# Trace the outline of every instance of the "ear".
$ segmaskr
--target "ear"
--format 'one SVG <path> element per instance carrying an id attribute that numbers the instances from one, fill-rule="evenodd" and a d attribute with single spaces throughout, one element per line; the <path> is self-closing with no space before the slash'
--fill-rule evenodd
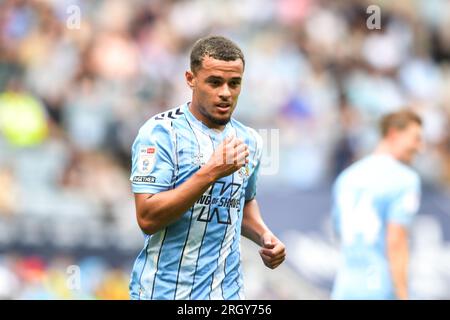
<path id="1" fill-rule="evenodd" d="M 185 78 L 188 85 L 192 90 L 195 86 L 196 84 L 196 78 L 193 72 L 191 71 L 186 71 L 185 74 Z"/>

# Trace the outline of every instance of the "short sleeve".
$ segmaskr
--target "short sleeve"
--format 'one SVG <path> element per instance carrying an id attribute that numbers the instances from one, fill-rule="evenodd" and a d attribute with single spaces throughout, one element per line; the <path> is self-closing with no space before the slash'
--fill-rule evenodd
<path id="1" fill-rule="evenodd" d="M 250 135 L 251 135 L 255 142 L 254 147 L 254 151 L 253 149 L 254 154 L 252 162 L 253 162 L 254 169 L 252 173 L 249 178 L 246 188 L 245 193 L 245 201 L 249 201 L 255 198 L 257 189 L 257 182 L 262 155 L 262 151 L 263 143 L 261 136 L 253 129 L 249 128 Z"/>
<path id="2" fill-rule="evenodd" d="M 253 172 L 250 177 L 247 184 L 245 192 L 245 200 L 248 201 L 252 200 L 256 196 L 257 182 L 258 171 L 259 173 L 260 160 L 253 171 Z"/>
<path id="3" fill-rule="evenodd" d="M 388 208 L 387 217 L 388 222 L 392 222 L 400 224 L 406 227 L 410 226 L 414 217 L 417 213 L 419 209 L 420 203 L 420 181 L 418 176 L 414 176 L 414 177 L 408 185 L 403 187 L 391 200 L 391 202 Z"/>
<path id="4" fill-rule="evenodd" d="M 173 151 L 173 145 L 171 132 L 163 121 L 151 120 L 140 129 L 132 147 L 132 164 L 130 180 L 132 183 L 132 191 L 135 193 L 149 193 L 154 194 L 171 189 L 174 170 Z"/>

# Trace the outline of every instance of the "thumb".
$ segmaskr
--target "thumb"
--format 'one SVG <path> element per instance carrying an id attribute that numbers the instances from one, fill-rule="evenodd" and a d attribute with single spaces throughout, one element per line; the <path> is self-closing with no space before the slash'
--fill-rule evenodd
<path id="1" fill-rule="evenodd" d="M 234 137 L 230 135 L 230 136 L 225 137 L 224 141 L 223 139 L 223 144 L 224 146 L 229 144 L 230 143 L 234 140 Z"/>
<path id="2" fill-rule="evenodd" d="M 263 236 L 262 240 L 263 244 L 263 245 L 265 248 L 269 248 L 270 249 L 274 247 L 274 244 L 272 242 L 272 238 L 270 234 L 269 233 L 265 233 Z"/>

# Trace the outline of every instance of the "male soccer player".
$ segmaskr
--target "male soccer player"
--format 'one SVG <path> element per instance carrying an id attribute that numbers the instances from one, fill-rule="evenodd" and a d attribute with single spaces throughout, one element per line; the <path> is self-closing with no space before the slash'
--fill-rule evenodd
<path id="1" fill-rule="evenodd" d="M 256 199 L 256 183 L 262 150 L 262 140 L 255 131 L 232 118 L 240 92 L 245 62 L 243 54 L 239 47 L 224 37 L 212 36 L 198 40 L 191 51 L 190 70 L 185 73 L 186 82 L 192 90 L 192 101 L 152 117 L 142 126 L 132 147 L 132 189 L 135 195 L 137 221 L 145 236 L 145 244 L 134 265 L 130 285 L 131 299 L 244 299 L 243 282 L 240 259 L 240 236 L 245 236 L 261 246 L 260 255 L 265 265 L 273 270 L 285 260 L 285 246 L 268 228 L 262 220 Z"/>
<path id="2" fill-rule="evenodd" d="M 380 127 L 382 138 L 374 153 L 358 161 L 346 169 L 338 176 L 334 186 L 334 203 L 333 216 L 341 241 L 342 261 L 337 273 L 332 294 L 333 299 L 408 299 L 407 275 L 408 261 L 408 229 L 419 206 L 420 181 L 418 176 L 408 165 L 422 146 L 421 125 L 421 118 L 407 109 L 383 116 Z"/>

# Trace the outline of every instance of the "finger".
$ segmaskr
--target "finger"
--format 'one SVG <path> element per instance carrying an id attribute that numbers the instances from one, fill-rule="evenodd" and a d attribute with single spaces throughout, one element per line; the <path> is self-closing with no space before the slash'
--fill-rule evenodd
<path id="1" fill-rule="evenodd" d="M 272 265 L 281 264 L 285 259 L 285 257 L 280 257 L 276 259 L 273 259 L 271 262 L 270 260 L 271 264 Z"/>
<path id="2" fill-rule="evenodd" d="M 249 153 L 247 149 L 246 149 L 244 145 L 242 145 L 237 148 L 236 149 L 236 163 L 240 165 L 244 165 L 246 162 L 246 160 L 249 155 Z"/>
<path id="3" fill-rule="evenodd" d="M 244 141 L 239 138 L 235 138 L 234 140 L 234 144 L 233 144 L 235 148 L 244 144 Z"/>
<path id="4" fill-rule="evenodd" d="M 271 249 L 263 248 L 260 250 L 260 254 L 268 257 L 271 259 L 275 257 L 276 257 L 276 256 Z"/>
<path id="5" fill-rule="evenodd" d="M 228 145 L 230 145 L 234 138 L 233 136 L 228 136 L 224 138 L 224 139 L 219 146 L 219 147 L 223 147 L 223 148 L 227 146 Z"/>
<path id="6" fill-rule="evenodd" d="M 262 248 L 260 249 L 260 253 L 264 254 L 271 257 L 286 256 L 285 251 L 283 247 L 279 248 Z"/>
<path id="7" fill-rule="evenodd" d="M 278 262 L 274 264 L 275 263 L 265 263 L 265 264 L 268 268 L 273 269 L 277 268 L 283 261 L 279 262 Z"/>
<path id="8" fill-rule="evenodd" d="M 260 254 L 262 262 L 264 262 L 262 263 L 268 267 L 270 267 L 271 263 L 270 265 L 270 257 L 268 257 L 262 254 Z"/>
<path id="9" fill-rule="evenodd" d="M 283 261 L 280 262 L 272 266 L 272 269 L 274 269 L 281 265 L 283 262 Z"/>
<path id="10" fill-rule="evenodd" d="M 277 244 L 273 249 L 273 253 L 276 255 L 284 254 L 285 252 L 285 247 L 283 245 Z"/>
<path id="11" fill-rule="evenodd" d="M 286 256 L 285 254 L 277 255 L 271 256 L 273 255 L 268 255 L 262 252 L 260 252 L 261 257 L 269 262 L 273 263 L 278 261 L 280 260 L 284 260 Z"/>
<path id="12" fill-rule="evenodd" d="M 242 152 L 245 152 L 245 147 L 243 147 L 242 140 L 239 139 L 234 137 L 232 141 L 225 146 L 226 150 L 226 156 L 227 154 L 226 160 L 226 164 L 236 164 L 238 160 L 239 156 Z"/>
<path id="13" fill-rule="evenodd" d="M 223 164 L 229 163 L 227 162 L 229 157 L 230 157 L 230 151 L 227 147 L 225 143 L 222 148 L 222 158 L 220 162 Z"/>
<path id="14" fill-rule="evenodd" d="M 247 150 L 243 149 L 238 149 L 237 152 L 237 159 L 243 162 L 245 162 L 245 161 L 248 157 L 249 156 L 249 152 Z"/>
<path id="15" fill-rule="evenodd" d="M 241 145 L 236 148 L 235 149 L 238 156 L 246 157 L 249 156 L 249 152 L 245 145 Z"/>
<path id="16" fill-rule="evenodd" d="M 238 164 L 242 166 L 247 163 L 248 158 L 247 157 L 245 154 L 241 154 L 239 155 L 238 155 L 236 160 Z"/>
<path id="17" fill-rule="evenodd" d="M 284 262 L 285 258 L 280 258 L 278 259 L 269 261 L 267 260 L 264 261 L 263 259 L 265 265 L 271 268 L 275 268 L 280 265 L 280 264 Z"/>
<path id="18" fill-rule="evenodd" d="M 240 155 L 240 153 L 244 153 L 246 152 L 248 148 L 247 148 L 246 144 L 240 144 L 236 146 L 235 149 Z"/>
<path id="19" fill-rule="evenodd" d="M 233 143 L 234 142 L 230 142 L 224 149 L 224 159 L 223 163 L 226 164 L 234 164 L 235 159 L 236 157 L 236 153 L 234 148 L 231 143 Z"/>
<path id="20" fill-rule="evenodd" d="M 233 153 L 233 164 L 236 164 L 234 165 L 238 164 L 238 148 L 234 148 Z"/>
<path id="21" fill-rule="evenodd" d="M 261 253 L 274 258 L 275 254 L 272 248 L 268 248 L 262 247 L 260 250 Z"/>

